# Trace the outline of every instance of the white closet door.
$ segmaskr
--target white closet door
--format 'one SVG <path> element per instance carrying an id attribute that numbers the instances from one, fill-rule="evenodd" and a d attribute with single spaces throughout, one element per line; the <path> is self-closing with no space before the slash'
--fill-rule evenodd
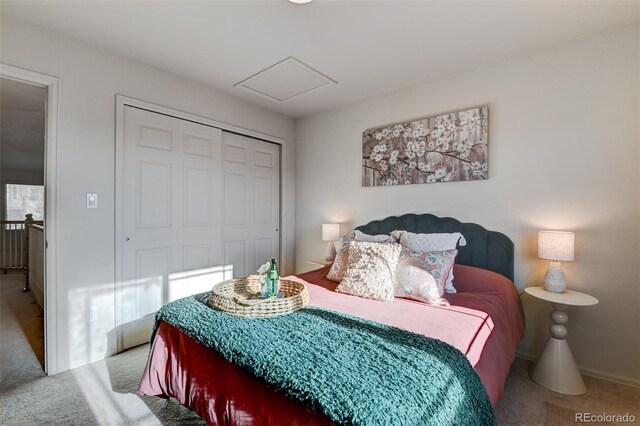
<path id="1" fill-rule="evenodd" d="M 224 199 L 223 223 L 224 263 L 233 264 L 234 278 L 254 274 L 258 267 L 272 258 L 278 258 L 280 247 L 280 149 L 278 145 L 223 131 L 222 136 L 223 145 Z"/>
<path id="2" fill-rule="evenodd" d="M 119 210 L 122 231 L 121 242 L 120 277 L 117 294 L 119 336 L 118 349 L 122 350 L 148 341 L 154 314 L 163 304 L 176 299 L 211 289 L 212 285 L 229 277 L 230 271 L 225 269 L 222 239 L 222 153 L 221 130 L 203 125 L 131 107 L 125 107 L 124 138 L 121 191 L 118 195 L 122 206 Z"/>

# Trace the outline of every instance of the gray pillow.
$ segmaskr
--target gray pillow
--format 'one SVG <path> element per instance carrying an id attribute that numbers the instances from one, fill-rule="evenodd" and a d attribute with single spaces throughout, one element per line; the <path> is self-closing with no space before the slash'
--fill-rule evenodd
<path id="1" fill-rule="evenodd" d="M 398 241 L 392 236 L 388 234 L 372 235 L 366 234 L 358 230 L 354 230 L 348 235 L 352 238 L 357 241 L 373 242 L 384 243 L 394 243 Z"/>

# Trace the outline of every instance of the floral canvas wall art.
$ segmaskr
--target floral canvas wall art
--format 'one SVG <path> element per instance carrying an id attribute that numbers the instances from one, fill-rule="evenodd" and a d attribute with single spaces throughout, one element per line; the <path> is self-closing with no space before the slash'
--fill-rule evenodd
<path id="1" fill-rule="evenodd" d="M 363 135 L 363 186 L 382 186 L 455 181 L 482 180 L 488 178 L 487 150 L 488 138 L 488 107 L 484 106 L 476 108 L 422 119 L 365 131 Z"/>

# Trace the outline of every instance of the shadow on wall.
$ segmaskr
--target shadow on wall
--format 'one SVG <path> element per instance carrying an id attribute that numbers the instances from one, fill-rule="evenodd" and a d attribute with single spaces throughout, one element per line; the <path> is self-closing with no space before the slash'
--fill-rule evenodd
<path id="1" fill-rule="evenodd" d="M 116 353 L 118 333 L 141 319 L 147 318 L 150 325 L 156 311 L 165 303 L 195 294 L 209 291 L 216 284 L 233 276 L 233 265 L 220 265 L 210 267 L 176 272 L 164 275 L 145 276 L 119 284 L 115 300 L 122 300 L 118 307 L 114 301 L 114 283 L 86 287 L 69 291 L 68 295 L 69 327 L 69 364 L 71 368 L 98 360 Z M 117 309 L 120 313 L 119 320 L 114 316 Z"/>
<path id="2" fill-rule="evenodd" d="M 189 424 L 198 424 L 201 420 L 195 415 L 174 402 L 152 397 L 142 397 L 135 394 L 144 370 L 148 354 L 148 345 L 143 345 L 109 358 L 101 359 L 114 353 L 117 346 L 118 332 L 138 318 L 115 327 L 114 290 L 113 283 L 72 290 L 68 295 L 70 320 L 69 327 L 69 356 L 72 365 L 100 358 L 97 362 L 74 369 L 69 372 L 78 386 L 69 391 L 81 394 L 84 400 L 78 404 L 88 406 L 97 424 L 134 424 L 157 423 L 159 418 L 161 423 L 185 422 Z M 233 265 L 221 265 L 172 273 L 165 276 L 148 276 L 122 283 L 121 287 L 129 299 L 123 307 L 139 313 L 141 308 L 149 309 L 154 305 L 147 303 L 150 298 L 156 305 L 156 309 L 168 302 L 195 294 L 208 291 L 216 284 L 233 276 Z M 153 316 L 154 310 L 142 316 Z"/>

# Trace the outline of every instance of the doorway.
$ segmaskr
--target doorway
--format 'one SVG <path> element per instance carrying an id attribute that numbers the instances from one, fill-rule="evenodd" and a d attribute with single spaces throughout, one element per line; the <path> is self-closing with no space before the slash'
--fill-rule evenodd
<path id="1" fill-rule="evenodd" d="M 44 190 L 46 108 L 47 88 L 0 77 L 0 291 L 2 295 L 2 335 L 5 342 L 10 342 L 11 355 L 2 353 L 3 378 L 20 379 L 40 374 L 44 369 L 44 216 Z M 20 365 L 11 365 L 18 359 Z M 19 290 L 30 294 L 21 295 Z"/>
<path id="2" fill-rule="evenodd" d="M 0 227 L 0 271 L 3 285 L 15 286 L 17 281 L 24 292 L 20 298 L 14 293 L 10 301 L 3 300 L 3 312 L 7 315 L 7 303 L 16 314 L 17 322 L 33 351 L 38 353 L 40 373 L 53 374 L 59 372 L 57 362 L 55 253 L 56 231 L 56 202 L 55 157 L 57 137 L 57 112 L 58 80 L 52 77 L 0 63 L 0 105 L 2 118 L 0 139 L 0 218 L 3 222 Z M 19 304 L 26 302 L 40 314 L 39 324 L 35 329 L 29 314 L 29 309 L 21 310 Z"/>

